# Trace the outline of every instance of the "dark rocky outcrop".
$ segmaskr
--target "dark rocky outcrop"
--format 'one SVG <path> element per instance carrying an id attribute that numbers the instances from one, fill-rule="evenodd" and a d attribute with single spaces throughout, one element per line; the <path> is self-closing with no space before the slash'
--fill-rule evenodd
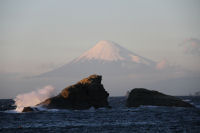
<path id="1" fill-rule="evenodd" d="M 12 110 L 16 108 L 16 106 L 14 104 L 14 100 L 10 99 L 1 99 L 0 102 L 0 111 Z"/>
<path id="2" fill-rule="evenodd" d="M 185 102 L 178 98 L 173 96 L 166 95 L 157 91 L 149 90 L 141 88 L 136 88 L 130 91 L 128 98 L 126 102 L 126 106 L 129 107 L 139 107 L 140 105 L 144 105 L 161 106 L 165 106 L 182 107 L 194 107 L 194 106 L 186 102 Z"/>
<path id="3" fill-rule="evenodd" d="M 47 108 L 64 109 L 77 109 L 79 110 L 84 109 L 88 109 L 91 107 L 97 108 L 104 107 L 109 107 L 109 105 L 107 99 L 109 95 L 107 91 L 106 91 L 101 83 L 102 77 L 103 76 L 97 75 L 92 75 L 87 78 L 85 78 L 77 83 L 66 88 L 62 90 L 60 94 L 54 97 L 47 99 L 43 102 L 37 105 L 42 106 Z"/>
<path id="4" fill-rule="evenodd" d="M 35 111 L 33 108 L 29 107 L 23 107 L 25 108 L 21 111 L 24 112 L 31 112 Z"/>

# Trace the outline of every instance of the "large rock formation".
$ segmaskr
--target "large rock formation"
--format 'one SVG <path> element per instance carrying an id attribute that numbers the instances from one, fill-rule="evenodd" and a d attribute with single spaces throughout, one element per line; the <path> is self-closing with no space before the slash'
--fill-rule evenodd
<path id="1" fill-rule="evenodd" d="M 173 96 L 166 95 L 157 91 L 149 90 L 141 88 L 136 88 L 132 90 L 131 91 L 128 96 L 128 98 L 126 102 L 126 106 L 129 107 L 139 107 L 140 105 L 144 105 L 161 106 L 166 106 L 183 107 L 194 107 L 194 106 L 186 102 L 185 102 L 178 98 Z"/>
<path id="2" fill-rule="evenodd" d="M 103 76 L 96 75 L 92 75 L 82 80 L 77 83 L 66 88 L 61 91 L 61 93 L 54 97 L 48 99 L 37 105 L 48 108 L 63 109 L 84 109 L 88 109 L 91 107 L 97 108 L 104 107 L 109 107 L 109 105 L 107 99 L 109 95 L 107 91 L 106 91 L 101 83 L 102 77 Z"/>

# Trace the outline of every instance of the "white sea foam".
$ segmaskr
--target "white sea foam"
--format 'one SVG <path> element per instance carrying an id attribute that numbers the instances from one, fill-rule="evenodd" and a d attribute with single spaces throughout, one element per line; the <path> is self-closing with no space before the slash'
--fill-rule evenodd
<path id="1" fill-rule="evenodd" d="M 14 98 L 15 102 L 16 107 L 17 106 L 16 110 L 17 112 L 21 112 L 22 111 L 24 107 L 30 106 L 34 106 L 48 98 L 53 96 L 55 94 L 55 90 L 54 87 L 53 87 L 49 85 L 47 86 L 46 86 L 42 88 L 35 91 L 34 91 L 27 93 L 17 95 L 15 99 Z"/>
<path id="2" fill-rule="evenodd" d="M 189 99 L 184 99 L 183 101 L 188 102 L 192 101 Z"/>

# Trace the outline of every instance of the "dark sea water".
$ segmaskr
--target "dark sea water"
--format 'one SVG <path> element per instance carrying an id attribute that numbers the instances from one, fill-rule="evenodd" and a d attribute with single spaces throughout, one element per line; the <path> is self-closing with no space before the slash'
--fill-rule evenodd
<path id="1" fill-rule="evenodd" d="M 15 108 L 13 105 L 15 101 L 9 100 L 0 100 L 0 132 L 4 132 L 9 133 L 9 132 L 24 133 L 24 132 L 29 133 L 49 132 L 82 133 L 93 133 L 97 132 L 110 133 L 114 133 L 118 132 L 123 133 L 160 133 L 200 133 L 200 97 L 181 97 L 182 99 L 195 105 L 198 108 L 164 107 L 146 106 L 142 106 L 138 108 L 129 108 L 125 107 L 125 97 L 109 97 L 109 102 L 113 109 L 104 109 L 104 108 L 96 110 L 92 108 L 88 110 L 84 110 L 80 111 L 76 110 L 45 110 L 37 112 L 29 113 L 16 113 L 11 110 Z"/>

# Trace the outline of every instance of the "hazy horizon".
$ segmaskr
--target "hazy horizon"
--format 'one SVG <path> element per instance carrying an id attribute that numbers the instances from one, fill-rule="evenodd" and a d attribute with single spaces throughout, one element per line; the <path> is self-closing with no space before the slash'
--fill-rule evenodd
<path id="1" fill-rule="evenodd" d="M 172 83 L 172 80 L 161 84 L 160 82 L 150 87 L 152 89 L 161 87 L 159 90 L 171 95 L 186 95 L 193 94 L 197 91 L 200 91 L 200 87 L 199 83 L 200 79 L 200 32 L 199 28 L 200 20 L 199 14 L 200 10 L 200 2 L 197 0 L 170 0 L 166 1 L 162 0 L 154 0 L 146 1 L 142 0 L 124 1 L 113 0 L 109 1 L 104 0 L 96 2 L 91 0 L 81 1 L 40 1 L 38 0 L 34 1 L 18 0 L 20 1 L 2 0 L 0 3 L 0 63 L 0 98 L 14 98 L 17 94 L 30 92 L 46 85 L 56 84 L 57 91 L 62 89 L 65 85 L 69 85 L 76 82 L 84 77 L 77 79 L 64 79 L 65 84 L 58 80 L 45 79 L 39 82 L 39 79 L 33 79 L 27 78 L 56 69 L 66 64 L 72 60 L 80 56 L 86 51 L 93 47 L 97 43 L 102 40 L 110 40 L 115 42 L 127 49 L 142 56 L 154 61 L 162 66 L 169 66 L 175 68 L 179 72 L 174 76 L 177 80 L 176 84 L 167 86 L 163 84 Z M 136 87 L 148 87 L 149 83 L 142 86 L 133 85 L 128 82 L 127 88 L 123 88 L 116 90 L 106 83 L 107 76 L 103 81 L 108 88 L 111 95 L 125 95 L 127 90 Z M 164 74 L 155 78 L 155 83 L 160 78 L 164 78 L 168 76 Z M 181 90 L 182 86 L 178 85 L 184 82 L 189 85 Z M 151 78 L 146 75 L 145 79 Z M 57 83 L 48 84 L 55 81 Z"/>

